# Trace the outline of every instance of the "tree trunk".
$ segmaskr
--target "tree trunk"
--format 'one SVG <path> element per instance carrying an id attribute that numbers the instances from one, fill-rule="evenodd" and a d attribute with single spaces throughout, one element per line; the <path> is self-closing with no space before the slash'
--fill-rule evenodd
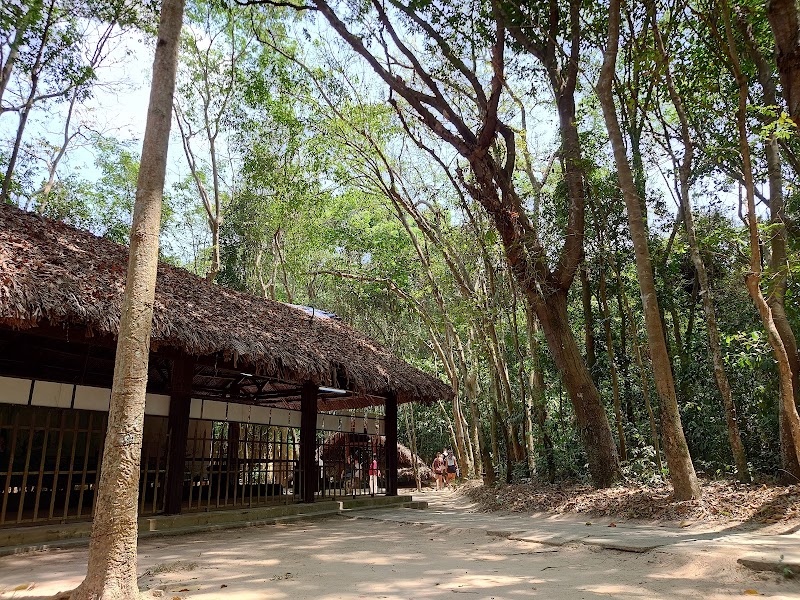
<path id="1" fill-rule="evenodd" d="M 768 171 L 770 220 L 770 267 L 772 275 L 769 279 L 770 287 L 766 300 L 771 310 L 774 323 L 785 349 L 792 374 L 792 387 L 796 407 L 800 398 L 800 362 L 796 338 L 785 310 L 785 298 L 788 280 L 788 260 L 787 239 L 781 158 L 777 140 L 774 135 L 765 142 L 765 153 Z M 741 16 L 738 21 L 745 38 L 745 44 L 750 55 L 757 67 L 759 81 L 762 90 L 764 106 L 778 106 L 777 93 L 771 66 L 760 51 L 755 41 L 751 27 Z M 779 412 L 779 425 L 782 465 L 786 475 L 787 482 L 793 483 L 800 482 L 800 463 L 791 438 L 791 420 L 781 406 Z"/>
<path id="2" fill-rule="evenodd" d="M 72 597 L 78 600 L 109 600 L 138 598 L 137 575 L 137 504 L 144 412 L 158 257 L 158 242 L 179 41 L 183 11 L 183 0 L 163 0 L 145 135 L 132 225 L 128 272 L 121 313 L 108 425 L 89 550 L 87 576 Z"/>
<path id="3" fill-rule="evenodd" d="M 612 0 L 609 10 L 608 45 L 605 52 L 603 65 L 597 87 L 597 91 L 613 150 L 620 183 L 628 215 L 629 226 L 634 248 L 646 326 L 657 391 L 661 400 L 662 424 L 665 451 L 676 500 L 697 499 L 702 495 L 686 442 L 680 418 L 670 358 L 666 345 L 657 297 L 641 200 L 637 192 L 618 121 L 612 90 L 619 35 L 619 0 Z"/>
<path id="4" fill-rule="evenodd" d="M 12 179 L 28 118 L 35 102 L 45 49 L 50 37 L 50 33 L 54 23 L 56 10 L 55 0 L 51 0 L 48 6 L 46 20 L 40 37 L 39 44 L 35 58 L 30 70 L 31 76 L 31 86 L 28 97 L 22 106 L 19 115 L 18 126 L 13 146 L 0 192 L 0 203 L 9 202 Z M 3 85 L 8 84 L 5 80 L 6 75 L 10 76 L 13 60 L 7 75 L 3 73 Z M 24 38 L 19 41 L 24 44 Z M 31 7 L 29 11 L 35 11 Z"/>
<path id="5" fill-rule="evenodd" d="M 777 57 L 777 64 L 788 112 L 795 122 L 800 126 L 800 17 L 796 0 L 767 0 L 767 13 L 776 43 Z"/>
<path id="6" fill-rule="evenodd" d="M 673 155 L 674 164 L 678 164 L 679 194 L 682 217 L 689 247 L 691 259 L 695 269 L 696 279 L 706 320 L 706 328 L 716 382 L 721 396 L 726 423 L 729 442 L 737 469 L 737 475 L 740 481 L 749 482 L 750 476 L 744 448 L 739 431 L 736 408 L 724 364 L 714 304 L 713 294 L 697 238 L 694 223 L 690 195 L 690 181 L 694 151 L 694 147 L 683 103 L 673 83 L 668 57 L 654 15 L 653 28 L 657 48 L 665 64 L 665 78 L 671 99 L 679 118 L 682 142 L 684 146 L 684 153 L 680 161 Z M 677 338 L 676 343 L 680 350 L 682 363 L 685 363 L 687 353 Z M 682 371 L 686 372 L 686 367 L 682 364 Z"/>
<path id="7" fill-rule="evenodd" d="M 538 325 L 535 315 L 530 306 L 526 304 L 525 309 L 529 350 L 534 364 L 530 374 L 529 383 L 531 394 L 531 404 L 532 416 L 537 424 L 545 451 L 545 459 L 547 464 L 548 480 L 553 483 L 555 479 L 555 460 L 553 444 L 547 428 L 547 412 L 544 377 L 539 358 L 539 344 L 537 339 Z"/>
<path id="8" fill-rule="evenodd" d="M 584 317 L 584 331 L 587 367 L 591 373 L 594 369 L 596 363 L 596 359 L 594 330 L 594 322 L 591 301 L 591 289 L 586 262 L 584 261 L 581 265 L 579 271 L 580 277 L 582 302 Z"/>
<path id="9" fill-rule="evenodd" d="M 761 266 L 761 252 L 757 218 L 755 209 L 754 182 L 747 128 L 748 80 L 741 68 L 738 51 L 732 30 L 729 5 L 722 1 L 722 8 L 727 44 L 727 51 L 739 90 L 739 102 L 737 112 L 737 126 L 747 207 L 747 221 L 750 245 L 750 271 L 744 278 L 749 293 L 759 312 L 778 366 L 782 414 L 787 427 L 785 441 L 793 447 L 796 458 L 800 461 L 800 420 L 794 398 L 794 390 L 789 356 L 776 326 L 771 309 L 764 297 L 760 287 L 762 271 Z"/>
<path id="10" fill-rule="evenodd" d="M 409 440 L 412 459 L 412 465 L 417 491 L 421 492 L 421 477 L 418 465 L 418 459 L 416 437 L 414 416 L 412 403 L 408 403 L 405 413 L 407 431 L 409 431 Z"/>
<path id="11" fill-rule="evenodd" d="M 517 370 L 520 393 L 523 401 L 524 413 L 523 432 L 529 477 L 533 478 L 536 474 L 537 469 L 536 460 L 533 416 L 534 412 L 534 406 L 538 392 L 534 386 L 534 371 L 538 367 L 536 358 L 533 354 L 533 347 L 529 348 L 528 352 L 533 360 L 533 368 L 530 376 L 526 377 L 526 369 L 524 365 L 524 356 L 520 342 L 520 333 L 518 323 L 518 313 L 517 288 L 513 280 L 510 285 L 512 294 L 512 302 L 510 319 L 513 326 L 512 333 L 516 354 L 519 362 Z"/>
<path id="12" fill-rule="evenodd" d="M 704 263 L 701 257 L 688 198 L 688 179 L 681 176 L 681 200 L 684 212 L 684 222 L 689 243 L 691 259 L 695 267 L 704 311 L 706 319 L 706 328 L 708 336 L 708 343 L 718 388 L 720 392 L 726 421 L 728 437 L 737 470 L 738 480 L 745 482 L 751 481 L 744 447 L 742 443 L 737 420 L 737 413 L 730 384 L 725 370 L 712 293 Z"/>
<path id="13" fill-rule="evenodd" d="M 621 461 L 627 461 L 627 453 L 625 435 L 624 429 L 617 371 L 613 339 L 610 322 L 611 318 L 607 300 L 606 287 L 606 279 L 602 269 L 599 275 L 600 279 L 599 284 L 599 291 L 601 314 L 603 319 L 606 341 L 606 348 L 608 357 L 612 383 L 613 402 L 616 426 L 618 435 L 619 453 Z"/>
<path id="14" fill-rule="evenodd" d="M 556 366 L 560 371 L 574 408 L 578 430 L 588 457 L 589 469 L 594 484 L 602 487 L 610 485 L 619 478 L 619 466 L 617 452 L 605 411 L 599 393 L 590 376 L 568 322 L 566 292 L 558 291 L 549 296 L 547 303 L 540 303 L 534 307 Z"/>
<path id="15" fill-rule="evenodd" d="M 469 404 L 471 421 L 471 435 L 473 438 L 473 447 L 475 450 L 474 473 L 474 477 L 480 477 L 485 470 L 484 483 L 489 486 L 490 482 L 486 479 L 491 471 L 491 483 L 494 483 L 493 472 L 491 461 L 487 464 L 486 459 L 489 453 L 480 422 L 480 418 L 477 401 L 478 397 L 478 387 L 477 374 L 471 369 L 467 371 L 464 384 L 465 392 Z"/>
<path id="16" fill-rule="evenodd" d="M 649 426 L 654 450 L 656 463 L 660 474 L 663 470 L 658 429 L 654 413 L 650 399 L 648 378 L 643 359 L 639 342 L 639 334 L 636 322 L 626 296 L 622 296 L 630 329 L 630 334 L 635 360 L 639 373 L 641 385 L 642 395 L 648 417 Z"/>
<path id="17" fill-rule="evenodd" d="M 23 135 L 31 108 L 27 105 L 20 111 L 17 131 L 15 139 L 4 177 L 2 187 L 0 190 L 0 203 L 4 204 L 10 201 L 10 195 L 14 172 L 22 141 Z"/>
<path id="18" fill-rule="evenodd" d="M 509 375 L 507 363 L 499 341 L 494 321 L 487 318 L 483 323 L 484 337 L 490 359 L 498 378 L 498 405 L 506 408 L 507 416 L 503 427 L 508 430 L 505 434 L 509 439 L 511 445 L 508 450 L 515 462 L 523 460 L 525 452 L 519 440 L 519 433 L 516 421 L 513 417 L 515 409 L 513 395 Z"/>

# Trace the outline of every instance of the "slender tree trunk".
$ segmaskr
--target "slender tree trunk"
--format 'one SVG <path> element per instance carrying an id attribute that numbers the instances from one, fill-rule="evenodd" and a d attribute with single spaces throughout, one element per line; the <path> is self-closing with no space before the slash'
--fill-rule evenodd
<path id="1" fill-rule="evenodd" d="M 721 397 L 726 421 L 729 442 L 737 469 L 737 475 L 740 481 L 749 482 L 750 476 L 744 447 L 740 435 L 737 418 L 737 412 L 730 385 L 724 365 L 721 343 L 716 318 L 713 296 L 704 263 L 701 257 L 688 198 L 688 182 L 682 176 L 681 192 L 684 214 L 684 221 L 690 248 L 690 253 L 695 269 L 706 320 L 706 327 L 714 372 Z"/>
<path id="2" fill-rule="evenodd" d="M 800 416 L 795 403 L 790 359 L 774 320 L 773 313 L 760 288 L 761 278 L 761 252 L 755 203 L 754 182 L 747 128 L 748 81 L 740 66 L 739 55 L 732 29 L 729 4 L 724 0 L 721 2 L 727 45 L 727 50 L 739 90 L 739 102 L 737 112 L 737 126 L 747 206 L 747 220 L 750 244 L 750 271 L 744 278 L 749 293 L 759 312 L 778 366 L 782 412 L 787 428 L 786 442 L 793 446 L 796 458 L 800 461 Z"/>
<path id="3" fill-rule="evenodd" d="M 547 412 L 544 377 L 539 358 L 538 325 L 534 312 L 530 306 L 526 304 L 525 309 L 529 350 L 533 363 L 529 379 L 532 417 L 536 421 L 545 451 L 545 458 L 547 465 L 548 480 L 552 482 L 555 480 L 555 459 L 553 443 L 547 427 Z"/>
<path id="4" fill-rule="evenodd" d="M 609 38 L 597 90 L 613 150 L 621 188 L 623 192 L 634 249 L 650 350 L 657 389 L 661 402 L 663 436 L 665 449 L 676 500 L 697 499 L 702 495 L 686 442 L 680 418 L 670 358 L 666 345 L 656 292 L 641 201 L 636 189 L 616 113 L 612 91 L 612 85 L 616 61 L 619 35 L 619 0 L 611 0 L 609 12 Z"/>
<path id="5" fill-rule="evenodd" d="M 689 312 L 687 322 L 686 331 L 684 335 L 684 343 L 682 355 L 687 356 L 691 355 L 696 309 L 699 290 L 699 285 L 696 276 L 694 277 L 692 290 L 690 297 Z M 690 382 L 688 377 L 682 376 L 680 383 L 680 397 L 685 399 L 688 395 L 688 390 Z M 686 373 L 686 367 L 682 366 L 682 375 Z"/>
<path id="6" fill-rule="evenodd" d="M 787 237 L 785 221 L 785 206 L 783 194 L 780 158 L 776 140 L 773 136 L 768 142 L 765 148 L 768 166 L 770 194 L 770 221 L 772 225 L 770 240 L 771 287 L 767 302 L 771 310 L 774 324 L 784 346 L 792 377 L 792 387 L 795 408 L 800 400 L 800 360 L 796 338 L 785 309 L 785 298 L 788 280 Z M 792 417 L 789 411 L 782 408 L 779 412 L 779 427 L 782 463 L 790 481 L 800 482 L 800 454 L 796 452 L 792 437 Z"/>
<path id="7" fill-rule="evenodd" d="M 480 423 L 480 417 L 478 409 L 478 385 L 477 376 L 474 370 L 470 369 L 466 373 L 464 385 L 466 397 L 469 404 L 471 421 L 470 428 L 470 434 L 473 439 L 472 443 L 474 450 L 475 458 L 473 466 L 473 475 L 478 478 L 487 465 L 483 464 L 485 455 L 484 451 L 486 443 L 483 437 L 483 430 Z"/>
<path id="8" fill-rule="evenodd" d="M 524 364 L 524 357 L 520 341 L 520 332 L 518 324 L 519 310 L 518 312 L 517 289 L 513 280 L 510 285 L 512 296 L 512 307 L 510 319 L 513 326 L 512 333 L 518 364 L 517 370 L 519 387 L 523 402 L 524 412 L 524 423 L 523 432 L 529 476 L 533 478 L 536 474 L 537 469 L 536 460 L 533 416 L 536 391 L 533 387 L 533 372 L 526 378 L 527 371 Z M 536 361 L 533 355 L 533 348 L 528 349 L 534 364 L 532 371 L 536 369 Z"/>
<path id="9" fill-rule="evenodd" d="M 627 419 L 631 423 L 638 428 L 638 425 L 632 397 L 631 384 L 629 375 L 630 365 L 630 359 L 627 352 L 627 346 L 628 322 L 627 315 L 623 307 L 622 299 L 623 289 L 618 288 L 616 296 L 617 305 L 620 316 L 620 328 L 619 332 L 622 355 L 620 358 L 620 370 L 622 375 L 623 387 L 623 394 Z"/>
<path id="10" fill-rule="evenodd" d="M 690 195 L 690 180 L 694 150 L 694 146 L 683 102 L 674 86 L 668 56 L 662 40 L 655 15 L 653 15 L 653 30 L 657 48 L 665 64 L 665 81 L 673 104 L 677 112 L 681 127 L 681 136 L 684 147 L 684 154 L 680 161 L 673 155 L 674 162 L 678 164 L 679 196 L 684 225 L 689 245 L 690 255 L 696 274 L 696 279 L 706 320 L 706 327 L 714 372 L 721 398 L 725 415 L 729 442 L 737 469 L 737 477 L 744 482 L 750 482 L 750 475 L 744 448 L 739 431 L 736 408 L 727 374 L 725 369 L 712 291 L 696 234 L 693 217 Z M 682 346 L 676 339 L 677 346 Z M 682 354 L 687 354 L 681 347 Z"/>
<path id="11" fill-rule="evenodd" d="M 143 423 L 158 256 L 158 242 L 179 41 L 184 4 L 182 0 L 163 0 L 146 128 L 134 210 L 127 279 L 121 312 L 109 417 L 89 551 L 87 576 L 72 597 L 78 600 L 110 600 L 138 598 L 137 578 L 137 507 Z"/>
<path id="12" fill-rule="evenodd" d="M 209 219 L 209 225 L 212 235 L 211 260 L 211 264 L 205 278 L 210 282 L 214 281 L 220 270 L 221 261 L 220 250 L 220 230 L 218 221 L 215 219 Z"/>
<path id="13" fill-rule="evenodd" d="M 493 464 L 497 467 L 497 475 L 501 475 L 500 466 L 500 457 L 498 437 L 498 425 L 496 417 L 498 411 L 496 407 L 497 401 L 497 391 L 496 378 L 490 368 L 489 373 L 489 382 L 490 380 L 488 409 L 490 425 L 490 435 L 491 455 L 493 460 Z"/>
<path id="14" fill-rule="evenodd" d="M 0 70 L 0 116 L 4 112 L 1 105 L 6 90 L 19 57 L 19 52 L 26 40 L 26 33 L 31 26 L 40 18 L 44 3 L 42 0 L 34 0 L 20 4 L 27 9 L 25 12 L 14 25 L 15 30 L 14 39 L 8 46 L 8 52 Z M 51 13 L 55 2 L 50 2 L 48 9 Z"/>
<path id="15" fill-rule="evenodd" d="M 659 473 L 663 470 L 658 429 L 649 393 L 649 382 L 639 342 L 639 332 L 637 323 L 622 285 L 620 273 L 617 265 L 613 261 L 612 266 L 614 270 L 619 290 L 618 302 L 620 311 L 626 318 L 629 330 L 634 357 L 639 375 L 643 400 L 648 417 L 649 427 L 657 466 Z"/>
<path id="16" fill-rule="evenodd" d="M 518 370 L 519 374 L 519 383 L 523 400 L 524 411 L 525 415 L 524 426 L 524 434 L 527 462 L 529 477 L 533 478 L 537 475 L 536 452 L 533 415 L 534 415 L 534 391 L 532 385 L 533 373 L 526 379 L 524 369 L 520 367 Z"/>
<path id="17" fill-rule="evenodd" d="M 453 399 L 453 419 L 455 427 L 455 445 L 454 449 L 457 454 L 458 460 L 461 467 L 466 469 L 468 466 L 468 462 L 465 441 L 465 431 L 463 425 L 464 420 L 461 411 L 461 404 L 459 396 L 457 394 Z"/>
<path id="18" fill-rule="evenodd" d="M 9 201 L 14 172 L 19 153 L 24 132 L 31 109 L 29 104 L 20 111 L 17 131 L 15 139 L 4 177 L 2 187 L 0 190 L 0 203 L 5 203 Z"/>
<path id="19" fill-rule="evenodd" d="M 10 82 L 13 69 L 19 54 L 19 49 L 22 39 L 24 36 L 24 32 L 18 29 L 15 34 L 15 38 L 10 47 L 7 57 L 0 70 L 0 102 L 1 102 L 8 84 Z"/>
<path id="20" fill-rule="evenodd" d="M 765 145 L 770 201 L 770 268 L 771 272 L 769 292 L 766 300 L 771 310 L 774 323 L 785 349 L 792 374 L 792 388 L 796 407 L 800 399 L 800 357 L 798 353 L 797 340 L 785 310 L 785 298 L 788 281 L 788 257 L 784 194 L 780 152 L 777 139 L 774 135 L 767 140 Z M 751 26 L 741 15 L 738 22 L 744 36 L 746 47 L 757 68 L 765 106 L 778 106 L 777 93 L 772 68 L 761 52 L 755 42 Z M 782 463 L 788 482 L 800 482 L 800 462 L 794 448 L 791 435 L 791 420 L 781 406 L 779 410 L 779 427 Z"/>
<path id="21" fill-rule="evenodd" d="M 508 366 L 499 339 L 494 321 L 487 318 L 484 322 L 484 329 L 487 348 L 490 358 L 498 377 L 498 397 L 499 405 L 504 407 L 508 417 L 505 421 L 504 428 L 508 430 L 506 435 L 510 442 L 509 452 L 515 462 L 523 460 L 525 452 L 519 440 L 519 429 L 513 416 L 515 411 L 513 394 L 509 377 Z"/>
<path id="22" fill-rule="evenodd" d="M 10 190 L 13 176 L 27 122 L 36 98 L 44 53 L 49 40 L 55 17 L 55 0 L 51 0 L 47 9 L 47 15 L 36 56 L 31 67 L 31 87 L 27 98 L 19 113 L 19 120 L 15 140 L 6 170 L 0 194 L 0 204 L 8 202 L 10 198 Z"/>
<path id="23" fill-rule="evenodd" d="M 605 275 L 602 270 L 599 275 L 599 293 L 601 313 L 603 319 L 606 341 L 606 346 L 612 382 L 613 403 L 618 437 L 620 459 L 627 462 L 627 452 L 621 404 L 613 338 L 610 321 L 611 317 L 608 306 L 606 288 L 606 280 Z"/>
<path id="24" fill-rule="evenodd" d="M 479 392 L 478 366 L 475 362 L 475 329 L 470 327 L 468 341 L 468 352 L 462 355 L 462 366 L 464 374 L 464 384 L 466 396 L 470 405 L 470 411 L 472 426 L 473 445 L 476 449 L 475 476 L 483 476 L 484 485 L 495 485 L 495 473 L 490 448 L 490 443 L 486 438 L 485 430 L 482 425 L 478 402 Z"/>
<path id="25" fill-rule="evenodd" d="M 406 422 L 406 426 L 409 432 L 409 438 L 413 471 L 416 484 L 416 488 L 419 493 L 421 490 L 421 477 L 417 462 L 418 460 L 416 436 L 415 427 L 415 423 L 412 404 L 408 402 L 405 414 Z"/>
<path id="26" fill-rule="evenodd" d="M 61 146 L 56 154 L 50 162 L 48 166 L 48 178 L 39 193 L 41 198 L 36 209 L 39 214 L 44 214 L 50 194 L 54 185 L 56 173 L 59 165 L 65 154 L 70 141 L 74 138 L 75 133 L 70 134 L 70 127 L 74 109 L 77 103 L 78 93 L 77 88 L 73 90 L 68 109 L 64 126 L 64 133 Z"/>
<path id="27" fill-rule="evenodd" d="M 588 270 L 585 260 L 579 268 L 582 302 L 584 317 L 584 332 L 587 367 L 591 373 L 595 367 L 596 360 L 593 313 L 591 303 L 591 297 L 592 293 L 588 274 Z"/>

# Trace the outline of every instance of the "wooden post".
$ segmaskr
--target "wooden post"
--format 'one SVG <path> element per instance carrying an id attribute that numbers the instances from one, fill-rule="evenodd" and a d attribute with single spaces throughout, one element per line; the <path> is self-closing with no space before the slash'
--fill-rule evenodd
<path id="1" fill-rule="evenodd" d="M 397 441 L 398 409 L 396 396 L 392 393 L 386 398 L 385 409 L 385 426 L 386 442 L 385 446 L 386 456 L 386 496 L 397 496 L 398 490 L 398 458 Z"/>
<path id="2" fill-rule="evenodd" d="M 318 390 L 317 386 L 310 382 L 304 382 L 301 394 L 300 458 L 302 487 L 301 496 L 304 503 L 313 503 L 318 479 L 317 470 L 318 464 L 315 459 Z"/>
<path id="3" fill-rule="evenodd" d="M 194 362 L 191 358 L 183 356 L 172 360 L 170 404 L 168 422 L 169 447 L 168 452 L 168 469 L 165 493 L 165 514 L 177 514 L 181 512 L 185 466 L 192 384 L 194 372 Z"/>

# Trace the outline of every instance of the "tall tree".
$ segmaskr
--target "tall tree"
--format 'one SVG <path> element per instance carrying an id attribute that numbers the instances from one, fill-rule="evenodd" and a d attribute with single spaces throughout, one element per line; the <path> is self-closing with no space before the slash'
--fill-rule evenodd
<path id="1" fill-rule="evenodd" d="M 777 126 L 769 134 L 763 145 L 767 167 L 770 219 L 770 268 L 769 287 L 766 300 L 770 307 L 774 322 L 785 348 L 792 373 L 792 384 L 796 406 L 800 398 L 800 360 L 796 336 L 787 313 L 786 302 L 790 271 L 789 264 L 790 252 L 788 243 L 786 201 L 784 191 L 784 181 L 778 131 Z M 773 68 L 760 49 L 752 21 L 759 18 L 760 14 L 749 14 L 742 10 L 737 13 L 736 23 L 743 36 L 746 53 L 755 65 L 763 99 L 763 106 L 778 108 L 778 97 Z M 779 412 L 779 429 L 783 468 L 796 481 L 800 481 L 800 459 L 793 450 L 794 446 L 791 436 L 791 419 L 782 408 Z"/>
<path id="2" fill-rule="evenodd" d="M 745 482 L 750 482 L 749 469 L 738 425 L 736 405 L 733 398 L 730 382 L 725 368 L 713 294 L 705 263 L 702 257 L 695 226 L 690 190 L 693 174 L 695 148 L 690 126 L 683 101 L 675 84 L 669 55 L 664 43 L 653 6 L 651 17 L 656 51 L 661 61 L 667 90 L 679 122 L 679 138 L 684 150 L 682 157 L 678 158 L 672 148 L 671 140 L 667 139 L 664 144 L 665 150 L 672 160 L 676 174 L 677 183 L 676 187 L 680 203 L 680 210 L 688 242 L 691 259 L 695 269 L 700 296 L 706 320 L 706 327 L 715 377 L 722 401 L 725 414 L 729 440 L 739 479 Z"/>
<path id="3" fill-rule="evenodd" d="M 525 298 L 534 307 L 556 364 L 563 375 L 574 408 L 580 434 L 587 453 L 591 477 L 596 485 L 607 486 L 619 478 L 618 457 L 607 416 L 571 329 L 567 311 L 567 295 L 583 255 L 584 195 L 579 142 L 574 124 L 575 105 L 574 92 L 577 80 L 580 43 L 579 1 L 572 0 L 566 20 L 559 19 L 557 3 L 552 0 L 556 23 L 553 34 L 560 38 L 565 21 L 571 48 L 567 65 L 561 70 L 561 52 L 550 41 L 545 44 L 550 69 L 559 83 L 556 102 L 563 131 L 562 150 L 569 204 L 563 244 L 553 269 L 549 264 L 549 253 L 538 236 L 515 184 L 516 146 L 514 131 L 502 120 L 499 110 L 505 79 L 505 55 L 508 31 L 497 4 L 485 12 L 474 7 L 461 7 L 474 14 L 475 51 L 487 55 L 490 69 L 488 87 L 480 80 L 485 77 L 458 53 L 464 38 L 462 12 L 449 10 L 443 12 L 433 2 L 418 9 L 394 0 L 389 8 L 376 1 L 372 3 L 370 16 L 380 22 L 380 32 L 356 18 L 341 17 L 330 2 L 315 0 L 314 7 L 355 51 L 362 56 L 393 93 L 403 99 L 411 113 L 469 163 L 470 175 L 463 182 L 490 216 L 505 248 L 506 258 Z M 424 65 L 414 50 L 402 39 L 399 30 L 403 20 L 425 38 L 458 81 L 437 81 L 436 69 Z M 457 103 L 446 95 L 464 90 Z M 370 51 L 372 41 L 379 50 Z M 393 48 L 400 56 L 390 57 Z M 431 23 L 442 24 L 441 31 Z M 353 32 L 361 24 L 366 28 Z"/>
<path id="4" fill-rule="evenodd" d="M 665 339 L 657 297 L 644 214 L 626 151 L 616 111 L 613 94 L 613 83 L 618 52 L 620 21 L 620 0 L 611 0 L 608 15 L 608 39 L 600 76 L 596 87 L 612 146 L 619 179 L 628 215 L 628 221 L 636 258 L 636 265 L 656 386 L 661 402 L 661 422 L 665 451 L 676 500 L 699 499 L 701 492 L 686 441 L 680 417 L 671 362 Z"/>
<path id="5" fill-rule="evenodd" d="M 237 30 L 240 26 L 232 9 L 215 7 L 213 3 L 199 1 L 193 3 L 187 14 L 194 25 L 183 37 L 182 44 L 183 48 L 177 98 L 174 108 L 176 120 L 189 170 L 206 213 L 212 241 L 210 266 L 206 278 L 213 282 L 221 268 L 220 243 L 220 229 L 223 223 L 225 203 L 232 201 L 233 184 L 225 186 L 226 164 L 226 151 L 230 160 L 232 153 L 224 133 L 232 128 L 224 127 L 231 122 L 231 114 L 240 82 L 242 64 L 251 42 L 251 36 L 241 36 Z M 228 177 L 233 178 L 233 173 L 227 172 Z"/>
<path id="6" fill-rule="evenodd" d="M 128 271 L 121 312 L 108 424 L 91 537 L 86 578 L 73 594 L 74 600 L 125 600 L 138 598 L 137 575 L 137 511 L 143 423 L 158 259 L 159 231 L 176 74 L 179 38 L 183 19 L 184 0 L 165 0 L 162 4 L 151 89 L 130 243 Z"/>
<path id="7" fill-rule="evenodd" d="M 739 148 L 742 164 L 742 172 L 747 210 L 746 223 L 748 231 L 750 251 L 750 270 L 744 278 L 749 293 L 759 313 L 777 364 L 779 373 L 781 417 L 786 420 L 788 443 L 793 446 L 796 457 L 800 462 L 800 419 L 794 397 L 790 359 L 774 319 L 772 310 L 761 289 L 762 267 L 761 247 L 755 203 L 755 186 L 747 124 L 747 111 L 749 99 L 749 84 L 742 67 L 738 47 L 734 35 L 730 7 L 727 0 L 721 0 L 720 5 L 723 19 L 724 31 L 720 37 L 738 88 L 738 103 L 736 118 Z"/>

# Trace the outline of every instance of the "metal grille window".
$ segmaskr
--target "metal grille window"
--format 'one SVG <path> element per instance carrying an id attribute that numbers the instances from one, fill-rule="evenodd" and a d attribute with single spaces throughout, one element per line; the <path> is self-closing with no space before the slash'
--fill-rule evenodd
<path id="1" fill-rule="evenodd" d="M 7 405 L 0 406 L 0 525 L 42 522 L 63 522 L 90 518 L 92 514 L 107 423 L 107 413 L 81 410 Z M 140 514 L 159 513 L 163 507 L 163 487 L 166 465 L 166 418 L 146 416 L 140 479 Z"/>
<path id="2" fill-rule="evenodd" d="M 299 458 L 299 430 L 289 427 L 217 421 L 190 420 L 184 483 L 184 498 L 190 510 L 206 510 L 228 507 L 246 507 L 274 503 L 289 504 L 300 500 L 299 483 L 302 479 Z"/>

